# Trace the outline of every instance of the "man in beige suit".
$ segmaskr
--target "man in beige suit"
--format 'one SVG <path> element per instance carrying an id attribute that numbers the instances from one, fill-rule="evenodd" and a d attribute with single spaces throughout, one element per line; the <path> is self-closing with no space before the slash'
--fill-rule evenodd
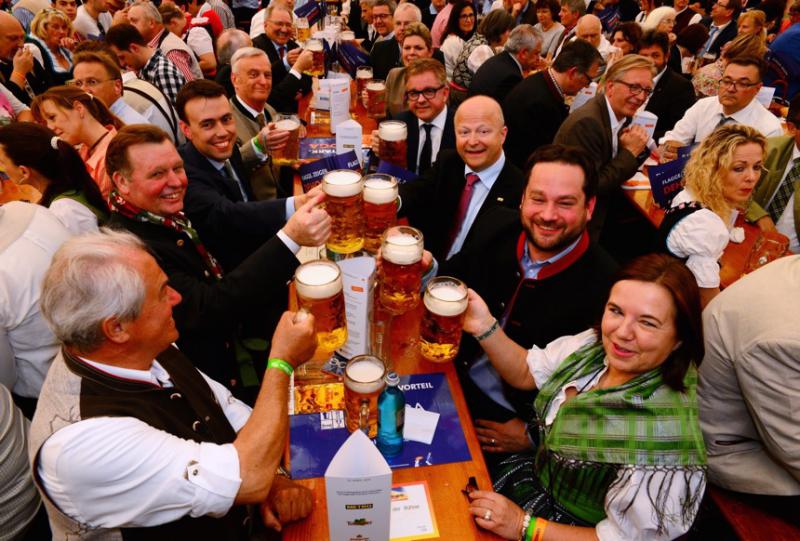
<path id="1" fill-rule="evenodd" d="M 257 200 L 267 200 L 276 198 L 280 168 L 271 163 L 270 151 L 284 146 L 289 134 L 285 131 L 270 129 L 270 122 L 276 118 L 277 113 L 274 108 L 267 103 L 272 87 L 271 65 L 267 55 L 263 50 L 252 47 L 242 47 L 231 57 L 231 79 L 236 95 L 230 99 L 231 107 L 236 124 L 237 142 L 244 161 L 262 159 L 264 163 L 251 174 L 251 188 Z"/>
<path id="2" fill-rule="evenodd" d="M 798 419 L 800 403 L 800 283 L 800 255 L 780 259 L 745 277 L 713 299 L 703 313 L 706 353 L 699 370 L 700 376 L 698 390 L 700 421 L 708 453 L 708 477 L 712 483 L 734 491 L 775 496 L 800 496 L 800 441 Z"/>

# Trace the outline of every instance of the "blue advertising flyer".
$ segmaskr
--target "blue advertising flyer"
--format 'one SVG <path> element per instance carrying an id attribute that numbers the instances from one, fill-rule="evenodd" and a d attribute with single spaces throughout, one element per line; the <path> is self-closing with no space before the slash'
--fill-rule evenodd
<path id="1" fill-rule="evenodd" d="M 448 384 L 443 373 L 402 376 L 399 388 L 404 392 L 407 406 L 416 407 L 418 403 L 425 410 L 439 413 L 439 419 L 433 439 L 430 445 L 414 441 L 405 441 L 402 454 L 386 460 L 391 468 L 419 467 L 472 460 L 468 449 Z M 345 422 L 344 410 L 333 410 L 327 412 L 307 414 L 298 414 L 290 416 L 290 471 L 294 479 L 303 479 L 323 476 L 332 458 L 349 435 Z"/>

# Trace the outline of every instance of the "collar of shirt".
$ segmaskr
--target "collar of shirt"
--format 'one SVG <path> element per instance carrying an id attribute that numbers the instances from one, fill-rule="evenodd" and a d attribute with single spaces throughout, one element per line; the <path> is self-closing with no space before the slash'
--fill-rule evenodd
<path id="1" fill-rule="evenodd" d="M 480 179 L 480 183 L 485 186 L 488 193 L 499 176 L 505 164 L 505 159 L 504 152 L 501 151 L 499 159 L 494 163 L 481 171 L 476 171 L 465 164 L 464 172 L 464 176 L 470 173 L 474 173 L 478 175 Z"/>
<path id="2" fill-rule="evenodd" d="M 528 246 L 528 242 L 524 242 L 524 248 L 522 257 L 520 263 L 524 271 L 525 279 L 536 279 L 539 273 L 545 266 L 556 262 L 572 252 L 581 240 L 581 235 L 572 243 L 557 254 L 545 260 L 539 261 L 534 261 L 530 256 Z"/>
<path id="3" fill-rule="evenodd" d="M 116 100 L 110 105 L 109 110 L 113 113 L 118 116 L 129 107 L 122 97 L 121 97 Z"/>
<path id="4" fill-rule="evenodd" d="M 219 171 L 220 171 L 221 173 L 225 166 L 225 161 L 221 162 L 213 159 L 207 156 L 203 156 Z"/>
<path id="5" fill-rule="evenodd" d="M 717 114 L 726 116 L 741 124 L 750 124 L 749 119 L 751 114 L 759 107 L 763 107 L 755 97 L 743 108 L 729 115 L 725 115 L 722 105 L 718 98 L 714 101 L 715 107 L 715 111 Z"/>
<path id="6" fill-rule="evenodd" d="M 606 102 L 609 116 L 612 134 L 616 134 L 619 130 L 625 121 L 625 116 L 622 120 L 618 120 L 616 115 L 611 106 L 608 98 L 604 96 L 605 102 Z"/>
<path id="7" fill-rule="evenodd" d="M 548 68 L 547 71 L 547 75 L 562 99 L 565 97 L 563 91 L 557 81 L 554 75 L 552 68 Z"/>
<path id="8" fill-rule="evenodd" d="M 253 118 L 258 117 L 256 116 L 260 113 L 259 112 L 252 108 L 243 100 L 236 95 L 235 98 L 240 105 L 248 112 L 250 113 Z"/>
<path id="9" fill-rule="evenodd" d="M 153 53 L 145 65 L 141 68 L 140 73 L 149 73 L 155 70 L 156 66 L 159 61 L 159 57 L 163 56 L 159 48 L 154 48 Z"/>
<path id="10" fill-rule="evenodd" d="M 120 367 L 101 363 L 87 359 L 83 357 L 78 357 L 84 362 L 100 371 L 117 378 L 152 384 L 159 387 L 174 387 L 170 375 L 160 364 L 157 360 L 153 360 L 149 370 L 139 370 Z"/>
<path id="11" fill-rule="evenodd" d="M 733 21 L 728 21 L 727 23 L 720 25 L 719 26 L 712 23 L 709 29 L 716 28 L 718 29 L 717 36 L 718 36 L 720 32 L 726 28 Z"/>
<path id="12" fill-rule="evenodd" d="M 161 30 L 163 31 L 158 33 L 148 42 L 147 46 L 151 48 L 159 48 L 159 40 L 166 30 L 167 32 L 166 28 Z"/>
<path id="13" fill-rule="evenodd" d="M 375 43 L 382 41 L 388 40 L 394 38 L 394 31 L 391 31 L 390 33 L 384 36 L 380 36 L 379 33 L 375 39 Z"/>
<path id="14" fill-rule="evenodd" d="M 664 68 L 655 76 L 653 78 L 653 88 L 655 88 L 660 80 L 668 69 L 668 66 L 665 64 Z M 651 93 L 648 97 L 648 100 L 652 95 Z"/>
<path id="15" fill-rule="evenodd" d="M 448 109 L 446 105 L 441 112 L 432 120 L 429 123 L 435 127 L 443 131 L 446 121 Z M 418 118 L 419 130 L 420 134 L 423 130 L 423 125 L 428 123 L 419 119 Z"/>

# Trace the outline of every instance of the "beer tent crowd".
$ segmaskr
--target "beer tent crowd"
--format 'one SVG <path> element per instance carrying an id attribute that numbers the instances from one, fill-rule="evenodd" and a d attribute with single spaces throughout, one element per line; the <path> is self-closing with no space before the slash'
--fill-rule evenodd
<path id="1" fill-rule="evenodd" d="M 746 495 L 778 514 L 794 507 L 800 494 L 800 454 L 794 407 L 800 397 L 797 327 L 800 289 L 800 202 L 794 197 L 800 174 L 800 1 L 787 0 L 642 0 L 441 1 L 347 0 L 326 4 L 369 62 L 359 70 L 386 99 L 389 124 L 371 133 L 375 158 L 401 164 L 412 179 L 400 184 L 397 213 L 424 236 L 424 276 L 454 276 L 470 287 L 456 366 L 495 489 L 471 491 L 468 520 L 506 539 L 637 539 L 712 538 L 726 531 L 707 495 L 711 485 Z M 289 377 L 316 349 L 315 318 L 285 311 L 301 248 L 335 244 L 342 226 L 323 188 L 295 195 L 296 165 L 280 159 L 305 131 L 292 123 L 311 93 L 321 57 L 308 40 L 302 0 L 161 0 L 53 0 L 3 0 L 0 13 L 0 243 L 0 539 L 79 539 L 142 536 L 221 539 L 274 534 L 313 511 L 312 494 L 279 469 L 287 434 Z M 654 228 L 621 189 L 645 163 L 671 163 L 690 150 L 681 188 L 668 204 L 662 225 Z M 728 245 L 743 242 L 743 221 L 770 238 L 785 239 L 778 258 L 721 291 L 720 260 Z M 643 112 L 656 116 L 653 133 L 643 127 Z M 369 108 L 374 97 L 366 90 L 354 97 Z"/>

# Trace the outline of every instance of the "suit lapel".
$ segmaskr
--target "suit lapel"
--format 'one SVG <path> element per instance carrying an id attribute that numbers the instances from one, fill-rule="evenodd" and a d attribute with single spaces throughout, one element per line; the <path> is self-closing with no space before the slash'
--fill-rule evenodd
<path id="1" fill-rule="evenodd" d="M 610 120 L 609 111 L 604 94 L 599 94 L 594 99 L 595 115 L 598 115 L 601 120 L 603 127 L 603 139 L 606 144 L 605 152 L 604 153 L 612 159 L 614 158 L 613 153 L 613 145 Z"/>
<path id="2" fill-rule="evenodd" d="M 407 156 L 408 170 L 415 173 L 417 169 L 417 159 L 420 139 L 418 119 L 414 115 L 409 113 L 404 120 L 406 121 L 408 133 L 407 152 Z"/>

